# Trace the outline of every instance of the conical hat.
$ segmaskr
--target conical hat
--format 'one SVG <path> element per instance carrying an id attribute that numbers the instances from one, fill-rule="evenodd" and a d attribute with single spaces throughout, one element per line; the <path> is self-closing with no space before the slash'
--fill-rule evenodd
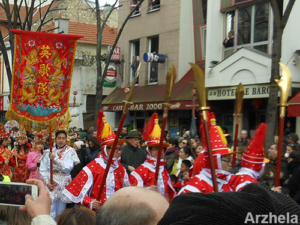
<path id="1" fill-rule="evenodd" d="M 161 134 L 161 129 L 158 122 L 159 122 L 158 115 L 157 113 L 154 113 L 146 125 L 144 129 L 143 135 L 143 139 L 147 142 L 148 147 L 155 147 L 159 146 Z M 169 145 L 165 142 L 163 142 L 163 147 L 168 147 Z"/>
<path id="2" fill-rule="evenodd" d="M 216 125 L 216 119 L 214 113 L 211 113 L 210 116 L 210 121 L 209 132 L 211 144 L 212 152 L 213 155 L 224 155 L 231 154 L 232 152 L 230 148 L 228 148 L 227 143 L 225 136 L 221 127 Z"/>
<path id="3" fill-rule="evenodd" d="M 221 161 L 221 156 L 225 155 L 232 154 L 232 150 L 227 146 L 227 141 L 224 134 L 223 133 L 222 128 L 216 125 L 216 121 L 215 114 L 212 112 L 208 115 L 209 121 L 208 127 L 211 145 L 213 160 L 214 160 L 215 168 L 218 169 L 222 168 Z M 204 160 L 205 160 L 203 164 L 205 168 L 210 168 L 207 146 L 205 138 L 204 128 L 203 124 L 200 130 L 201 134 L 204 138 L 201 140 L 203 140 L 205 145 L 204 153 Z"/>
<path id="4" fill-rule="evenodd" d="M 242 158 L 242 167 L 244 167 L 255 170 L 256 171 L 260 171 L 262 168 L 265 161 L 264 152 L 264 147 L 266 131 L 267 127 L 265 123 L 261 123 L 259 127 L 257 129 L 255 133 L 254 137 L 252 141 L 245 152 L 243 153 Z"/>
<path id="5" fill-rule="evenodd" d="M 103 110 L 100 110 L 98 115 L 97 126 L 97 138 L 98 142 L 102 145 L 112 145 L 116 136 L 113 130 L 110 125 L 106 120 L 106 118 Z M 120 140 L 119 139 L 118 144 L 122 144 L 126 141 L 124 140 Z"/>

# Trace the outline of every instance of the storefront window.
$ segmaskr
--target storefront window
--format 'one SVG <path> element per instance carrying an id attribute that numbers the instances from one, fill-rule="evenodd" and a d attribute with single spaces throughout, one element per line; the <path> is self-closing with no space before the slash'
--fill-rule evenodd
<path id="1" fill-rule="evenodd" d="M 156 62 L 149 62 L 148 65 L 148 83 L 150 84 L 154 84 L 158 82 L 158 63 Z M 159 52 L 159 37 L 157 36 L 152 37 L 148 38 L 149 48 L 149 52 L 154 54 Z"/>

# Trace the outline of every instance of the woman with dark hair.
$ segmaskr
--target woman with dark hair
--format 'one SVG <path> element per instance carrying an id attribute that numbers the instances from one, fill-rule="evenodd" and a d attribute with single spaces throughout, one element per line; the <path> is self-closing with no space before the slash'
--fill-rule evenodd
<path id="1" fill-rule="evenodd" d="M 177 160 L 175 160 L 175 162 L 172 168 L 171 174 L 173 174 L 177 176 L 179 175 L 181 166 L 183 160 L 187 160 L 191 161 L 192 164 L 193 162 L 194 161 L 192 156 L 191 155 L 191 151 L 189 147 L 184 147 L 179 150 L 179 156 Z"/>
<path id="2" fill-rule="evenodd" d="M 167 149 L 165 153 L 166 163 L 166 167 L 169 173 L 172 171 L 172 168 L 176 158 L 178 158 L 179 147 L 178 146 L 178 140 L 175 138 L 170 138 L 168 142 L 169 143 L 169 147 Z"/>
<path id="3" fill-rule="evenodd" d="M 87 155 L 87 159 L 88 159 L 87 163 L 88 163 L 95 159 L 100 153 L 100 145 L 99 145 L 96 137 L 90 136 L 88 139 L 88 143 L 89 147 L 86 149 Z"/>
<path id="4" fill-rule="evenodd" d="M 28 154 L 31 150 L 31 146 L 27 138 L 26 132 L 20 131 L 16 139 L 16 142 L 14 147 L 12 151 L 12 155 L 13 155 L 10 160 L 10 165 L 14 167 L 12 181 L 15 182 L 24 182 L 28 179 L 29 175 L 29 173 L 26 167 L 26 163 Z"/>

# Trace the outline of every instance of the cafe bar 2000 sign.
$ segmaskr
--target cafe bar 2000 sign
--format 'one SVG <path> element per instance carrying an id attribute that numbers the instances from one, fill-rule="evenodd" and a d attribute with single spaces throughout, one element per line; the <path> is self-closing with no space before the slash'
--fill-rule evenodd
<path id="1" fill-rule="evenodd" d="M 132 105 L 129 108 L 130 111 L 145 111 L 158 110 L 162 110 L 163 108 L 163 103 L 136 103 Z M 108 106 L 103 106 L 103 109 L 109 111 L 122 111 L 124 106 L 122 105 L 124 104 L 116 104 L 118 105 Z"/>

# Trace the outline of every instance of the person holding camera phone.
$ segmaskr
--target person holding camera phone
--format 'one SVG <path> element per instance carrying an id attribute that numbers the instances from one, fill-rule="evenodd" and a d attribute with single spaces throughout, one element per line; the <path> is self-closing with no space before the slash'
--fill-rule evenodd
<path id="1" fill-rule="evenodd" d="M 80 161 L 75 150 L 71 147 L 67 145 L 67 135 L 66 131 L 62 130 L 57 130 L 55 134 L 55 145 L 51 154 L 49 149 L 45 150 L 40 163 L 40 174 L 42 179 L 47 186 L 50 193 L 52 199 L 51 214 L 52 217 L 55 218 L 61 214 L 66 207 L 66 203 L 62 201 L 63 197 L 62 192 L 67 185 L 71 182 L 71 176 L 70 174 L 74 166 L 80 163 Z M 50 160 L 53 160 L 53 177 L 54 183 L 50 183 Z"/>

